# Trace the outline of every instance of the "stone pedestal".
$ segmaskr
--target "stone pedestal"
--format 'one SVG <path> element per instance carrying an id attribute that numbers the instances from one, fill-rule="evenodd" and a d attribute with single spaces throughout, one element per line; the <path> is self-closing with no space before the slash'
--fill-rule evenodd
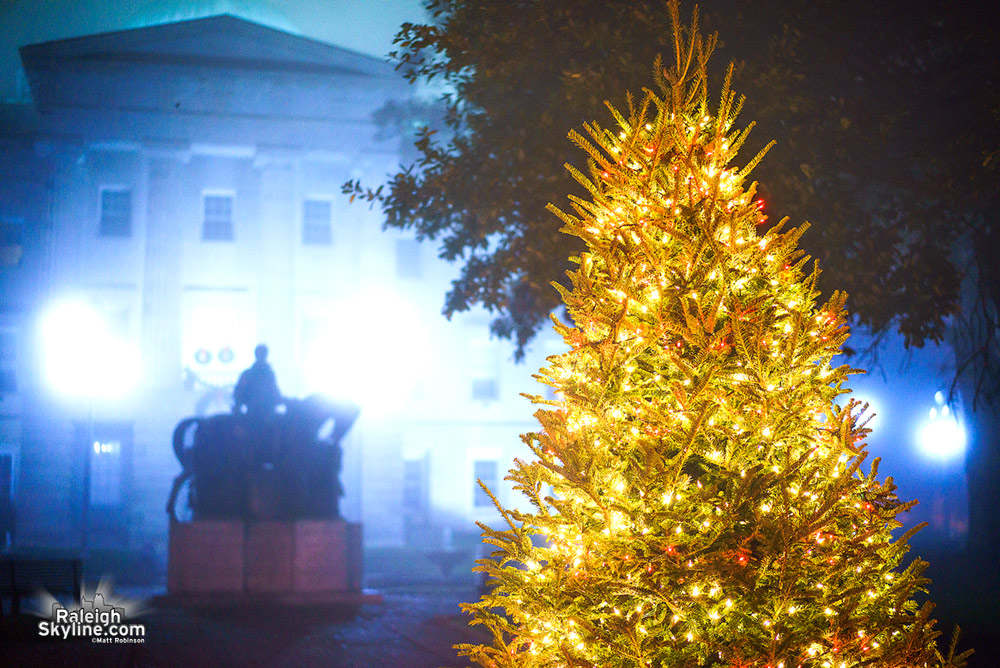
<path id="1" fill-rule="evenodd" d="M 168 593 L 170 597 L 213 599 L 268 598 L 282 601 L 325 602 L 348 601 L 367 602 L 361 594 L 362 559 L 361 540 L 361 525 L 338 520 L 249 522 L 239 521 L 201 521 L 171 524 L 168 571 Z"/>
<path id="2" fill-rule="evenodd" d="M 244 527 L 242 522 L 222 521 L 203 521 L 192 523 L 171 523 L 169 534 L 168 573 L 168 593 L 197 593 L 221 591 L 241 591 L 244 586 Z"/>
<path id="3" fill-rule="evenodd" d="M 295 524 L 290 522 L 262 522 L 246 524 L 246 547 L 244 568 L 246 578 L 245 587 L 247 591 L 258 593 L 274 593 L 291 591 L 293 588 L 296 550 L 294 538 Z"/>

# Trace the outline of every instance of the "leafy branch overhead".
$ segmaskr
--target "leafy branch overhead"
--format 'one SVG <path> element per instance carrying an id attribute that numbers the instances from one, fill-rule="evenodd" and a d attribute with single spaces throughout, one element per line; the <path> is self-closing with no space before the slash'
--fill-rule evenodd
<path id="1" fill-rule="evenodd" d="M 995 323 L 996 291 L 990 288 L 991 264 L 983 261 L 1000 253 L 993 211 L 997 211 L 998 173 L 991 158 L 998 146 L 997 49 L 983 16 L 919 0 L 900 12 L 885 3 L 849 2 L 704 0 L 705 22 L 726 36 L 720 46 L 725 58 L 739 63 L 735 78 L 751 96 L 749 110 L 779 145 L 759 173 L 768 207 L 818 223 L 802 241 L 825 268 L 822 283 L 848 290 L 855 318 L 880 333 L 899 328 L 910 345 L 943 339 L 949 324 Z M 442 257 L 459 263 L 462 271 L 445 300 L 446 315 L 481 304 L 494 313 L 493 330 L 523 348 L 559 303 L 550 281 L 565 283 L 566 257 L 581 250 L 578 239 L 560 234 L 544 208 L 579 186 L 557 168 L 573 157 L 564 139 L 568 128 L 578 128 L 606 98 L 623 107 L 627 90 L 641 90 L 655 56 L 674 53 L 666 0 L 611 3 L 595 0 L 531 2 L 431 0 L 427 5 L 432 24 L 404 24 L 393 55 L 411 81 L 443 85 L 446 127 L 416 137 L 418 157 L 377 190 L 352 181 L 345 190 L 382 206 L 387 226 L 408 229 L 437 243 Z M 961 305 L 960 281 L 970 267 L 979 268 L 984 309 Z M 969 345 L 973 368 L 993 369 L 996 345 L 979 337 Z M 986 393 L 997 383 L 984 377 Z"/>

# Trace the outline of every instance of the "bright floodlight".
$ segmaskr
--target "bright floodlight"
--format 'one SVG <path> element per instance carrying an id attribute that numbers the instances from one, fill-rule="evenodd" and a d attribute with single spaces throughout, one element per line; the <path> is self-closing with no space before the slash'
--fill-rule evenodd
<path id="1" fill-rule="evenodd" d="M 923 454 L 934 459 L 947 460 L 962 454 L 966 445 L 966 434 L 964 428 L 953 411 L 945 404 L 943 393 L 939 392 L 934 395 L 937 406 L 931 408 L 928 413 L 928 419 L 921 425 L 918 437 L 918 445 Z"/>
<path id="2" fill-rule="evenodd" d="M 367 414 L 382 414 L 396 410 L 402 405 L 426 371 L 428 361 L 427 334 L 418 311 L 399 296 L 388 292 L 368 292 L 340 303 L 327 320 L 325 328 L 306 343 L 305 378 L 309 391 L 320 392 L 358 403 Z"/>
<path id="3" fill-rule="evenodd" d="M 42 318 L 41 329 L 46 377 L 53 388 L 60 393 L 76 396 L 109 398 L 123 395 L 132 389 L 138 381 L 140 364 L 138 352 L 135 347 L 116 340 L 110 334 L 102 318 L 93 308 L 83 302 L 63 302 L 51 308 Z"/>

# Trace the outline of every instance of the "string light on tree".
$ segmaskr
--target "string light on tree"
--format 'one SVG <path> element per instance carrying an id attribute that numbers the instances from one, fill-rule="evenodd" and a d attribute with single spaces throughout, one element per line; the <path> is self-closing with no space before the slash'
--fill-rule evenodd
<path id="1" fill-rule="evenodd" d="M 841 292 L 817 305 L 816 275 L 796 244 L 806 227 L 766 226 L 765 206 L 747 177 L 767 149 L 740 165 L 736 159 L 751 130 L 734 126 L 742 102 L 730 89 L 731 68 L 716 104 L 709 105 L 706 62 L 716 42 L 699 35 L 696 18 L 684 29 L 673 1 L 674 66 L 655 65 L 657 92 L 649 92 L 623 113 L 610 106 L 613 130 L 591 122 L 570 136 L 589 156 L 588 173 L 568 167 L 591 197 L 571 198 L 571 211 L 549 207 L 587 247 L 570 273 L 573 289 L 559 289 L 571 322 L 553 321 L 570 350 L 550 358 L 536 378 L 557 390 L 556 399 L 533 396 L 541 429 L 523 437 L 536 458 L 515 463 L 507 478 L 530 502 L 531 512 L 497 507 L 508 526 L 504 530 L 480 525 L 496 552 L 477 566 L 489 575 L 494 588 L 479 601 L 463 607 L 494 634 L 492 645 L 459 645 L 461 652 L 487 668 L 697 666 L 816 667 L 960 666 L 963 656 L 939 656 L 929 606 L 920 607 L 911 597 L 923 584 L 920 560 L 900 570 L 910 534 L 893 539 L 898 514 L 912 506 L 897 499 L 891 480 L 878 479 L 878 460 L 867 463 L 865 413 L 857 400 L 838 401 L 851 368 L 831 365 L 848 335 Z"/>

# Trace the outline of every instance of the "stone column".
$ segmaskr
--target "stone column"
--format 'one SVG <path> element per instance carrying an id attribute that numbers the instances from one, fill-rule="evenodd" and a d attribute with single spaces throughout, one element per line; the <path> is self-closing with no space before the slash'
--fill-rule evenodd
<path id="1" fill-rule="evenodd" d="M 259 256 L 257 282 L 257 325 L 258 339 L 268 344 L 271 350 L 271 357 L 277 373 L 280 389 L 287 393 L 286 386 L 281 385 L 282 377 L 289 378 L 296 361 L 294 284 L 295 274 L 295 260 L 300 240 L 300 203 L 296 190 L 296 175 L 292 158 L 270 151 L 259 153 L 254 165 L 259 175 Z"/>

